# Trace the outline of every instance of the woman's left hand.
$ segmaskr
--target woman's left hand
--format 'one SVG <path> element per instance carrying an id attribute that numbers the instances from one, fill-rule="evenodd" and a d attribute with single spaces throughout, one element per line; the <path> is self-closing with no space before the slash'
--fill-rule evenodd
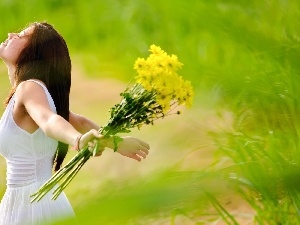
<path id="1" fill-rule="evenodd" d="M 103 145 L 101 145 L 101 140 L 98 139 L 103 139 L 104 136 L 100 134 L 97 130 L 93 129 L 88 132 L 82 135 L 80 139 L 79 148 L 81 149 L 87 145 L 88 145 L 88 149 L 90 152 L 94 152 L 94 151 L 98 152 L 93 156 L 100 156 L 106 147 Z"/>

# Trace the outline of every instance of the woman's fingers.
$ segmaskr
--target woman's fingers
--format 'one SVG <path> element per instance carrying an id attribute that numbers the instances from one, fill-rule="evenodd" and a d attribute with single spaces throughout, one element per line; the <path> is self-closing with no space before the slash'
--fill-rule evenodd
<path id="1" fill-rule="evenodd" d="M 150 148 L 149 144 L 143 141 L 139 140 L 140 145 L 144 147 L 144 149 L 145 149 L 149 150 Z"/>
<path id="2" fill-rule="evenodd" d="M 141 148 L 140 151 L 147 155 L 149 154 L 149 150 L 145 148 Z"/>
<path id="3" fill-rule="evenodd" d="M 140 140 L 140 144 L 139 151 L 140 151 L 142 155 L 140 155 L 144 158 L 146 158 L 146 157 L 149 153 L 150 146 L 145 142 L 141 141 Z"/>
<path id="4" fill-rule="evenodd" d="M 148 153 L 149 152 L 145 153 L 144 151 L 140 150 L 136 153 L 136 154 L 144 159 L 145 159 Z"/>
<path id="5" fill-rule="evenodd" d="M 88 143 L 88 149 L 90 152 L 94 152 L 94 149 L 97 153 L 96 152 L 95 156 L 99 156 L 102 155 L 103 150 L 104 152 L 105 147 L 106 146 L 104 146 L 99 143 L 97 143 L 98 141 L 99 140 L 95 139 L 89 142 Z M 98 149 L 95 149 L 96 148 Z"/>
<path id="6" fill-rule="evenodd" d="M 138 159 L 136 160 L 141 161 L 141 159 L 145 159 L 147 156 L 149 152 L 148 153 L 148 149 L 147 151 L 139 150 L 134 154 L 133 153 L 134 159 Z"/>
<path id="7" fill-rule="evenodd" d="M 90 147 L 89 143 L 94 141 L 95 138 L 99 138 L 99 139 L 104 136 L 100 134 L 99 133 L 97 130 L 93 129 L 89 131 L 88 132 L 83 134 L 80 139 L 79 145 L 80 149 L 87 145 L 87 143 Z"/>
<path id="8" fill-rule="evenodd" d="M 147 156 L 147 155 L 144 151 L 138 150 L 136 151 L 134 151 L 134 152 L 127 155 L 129 157 L 138 161 L 142 161 L 141 160 L 146 158 Z"/>
<path id="9" fill-rule="evenodd" d="M 136 154 L 132 154 L 130 155 L 129 156 L 129 157 L 138 161 L 141 161 L 141 158 Z"/>

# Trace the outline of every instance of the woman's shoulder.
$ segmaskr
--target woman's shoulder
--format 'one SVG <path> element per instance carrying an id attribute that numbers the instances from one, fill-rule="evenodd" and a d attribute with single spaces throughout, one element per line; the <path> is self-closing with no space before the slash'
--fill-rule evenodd
<path id="1" fill-rule="evenodd" d="M 29 79 L 25 81 L 23 81 L 19 84 L 23 83 L 37 85 L 47 88 L 44 82 L 40 80 L 36 79 Z"/>
<path id="2" fill-rule="evenodd" d="M 28 80 L 20 82 L 16 88 L 15 94 L 18 96 L 19 95 L 27 95 L 31 93 L 37 94 L 37 95 L 45 91 L 44 89 L 46 88 L 45 84 L 41 81 L 37 80 Z"/>
<path id="3" fill-rule="evenodd" d="M 44 104 L 46 101 L 51 107 L 52 111 L 56 111 L 54 102 L 49 92 L 43 82 L 38 80 L 28 80 L 20 82 L 16 89 L 15 94 L 15 100 L 20 104 L 24 104 L 29 102 L 35 104 Z"/>
<path id="4" fill-rule="evenodd" d="M 39 88 L 37 87 L 42 87 L 44 90 L 44 88 L 48 89 L 47 88 L 44 82 L 40 80 L 35 79 L 31 79 L 29 80 L 23 81 L 19 83 L 16 89 L 17 90 L 29 88 L 29 89 L 34 87 Z"/>

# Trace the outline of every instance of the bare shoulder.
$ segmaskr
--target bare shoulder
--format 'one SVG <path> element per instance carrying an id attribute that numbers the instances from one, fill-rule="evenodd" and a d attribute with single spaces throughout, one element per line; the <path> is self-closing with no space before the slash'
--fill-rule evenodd
<path id="1" fill-rule="evenodd" d="M 44 91 L 41 85 L 35 82 L 31 81 L 23 81 L 17 86 L 16 90 L 16 94 L 19 95 L 31 94 L 32 93 L 36 95 L 36 94 L 40 94 L 44 92 Z"/>
<path id="2" fill-rule="evenodd" d="M 24 81 L 20 83 L 16 89 L 15 93 L 16 97 L 16 101 L 20 104 L 25 104 L 25 102 L 38 102 L 44 104 L 48 103 L 47 98 L 47 97 L 43 88 L 41 85 L 35 82 L 29 81 Z"/>

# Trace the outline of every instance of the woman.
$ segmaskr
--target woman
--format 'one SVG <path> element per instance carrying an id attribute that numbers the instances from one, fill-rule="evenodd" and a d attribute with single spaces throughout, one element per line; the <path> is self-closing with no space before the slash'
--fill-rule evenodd
<path id="1" fill-rule="evenodd" d="M 52 166 L 55 171 L 59 169 L 70 145 L 76 150 L 88 145 L 91 150 L 95 145 L 96 141 L 100 140 L 100 155 L 104 147 L 113 148 L 113 140 L 105 139 L 97 132 L 99 126 L 90 120 L 74 113 L 69 111 L 69 95 L 71 83 L 71 63 L 67 46 L 61 35 L 49 23 L 33 23 L 19 33 L 9 33 L 7 39 L 0 46 L 0 57 L 7 66 L 10 81 L 12 88 L 6 102 L 6 108 L 0 122 L 0 153 L 5 157 L 7 164 L 7 188 L 0 205 L 0 224 L 11 225 L 21 224 L 25 225 L 50 223 L 54 220 L 74 216 L 72 208 L 64 193 L 55 201 L 51 200 L 51 192 L 38 202 L 30 203 L 30 195 L 39 189 L 43 183 L 51 177 Z M 131 137 L 124 137 L 118 147 L 118 152 L 123 155 L 139 161 L 148 154 L 149 145 L 141 140 Z"/>

